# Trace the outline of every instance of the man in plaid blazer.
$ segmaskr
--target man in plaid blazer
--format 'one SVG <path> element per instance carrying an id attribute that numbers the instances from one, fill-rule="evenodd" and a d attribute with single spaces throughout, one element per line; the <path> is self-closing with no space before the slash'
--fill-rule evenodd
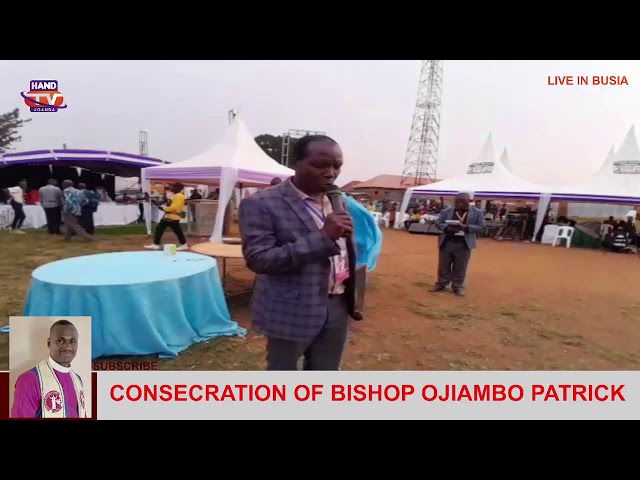
<path id="1" fill-rule="evenodd" d="M 333 211 L 325 192 L 335 182 L 343 163 L 342 152 L 338 144 L 330 138 L 322 135 L 309 135 L 298 140 L 292 150 L 295 176 L 281 183 L 265 189 L 242 201 L 239 207 L 239 219 L 243 253 L 248 268 L 257 274 L 252 300 L 252 318 L 255 328 L 267 337 L 267 370 L 296 370 L 299 358 L 304 357 L 304 370 L 338 370 L 346 339 L 350 308 L 347 294 L 355 281 L 349 267 L 354 262 L 351 235 L 353 228 L 352 219 L 346 211 Z"/>

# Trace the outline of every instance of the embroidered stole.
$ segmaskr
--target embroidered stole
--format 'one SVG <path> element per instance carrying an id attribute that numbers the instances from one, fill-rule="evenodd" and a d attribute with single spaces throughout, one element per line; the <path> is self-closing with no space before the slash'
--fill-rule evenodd
<path id="1" fill-rule="evenodd" d="M 41 406 L 42 418 L 65 418 L 70 417 L 65 400 L 63 389 L 52 367 L 47 359 L 40 362 L 36 367 L 40 385 L 41 397 Z M 79 418 L 86 418 L 85 403 L 83 387 L 79 377 L 76 373 L 70 370 L 70 372 L 77 398 L 78 414 Z"/>

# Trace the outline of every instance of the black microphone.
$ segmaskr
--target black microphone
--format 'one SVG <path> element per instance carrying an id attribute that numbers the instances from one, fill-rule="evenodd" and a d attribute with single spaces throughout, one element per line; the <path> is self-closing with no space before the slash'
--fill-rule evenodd
<path id="1" fill-rule="evenodd" d="M 344 211 L 344 206 L 343 200 L 342 193 L 338 186 L 332 183 L 328 188 L 326 193 L 332 207 L 333 211 Z"/>
<path id="2" fill-rule="evenodd" d="M 333 212 L 346 212 L 345 208 L 344 201 L 341 190 L 334 183 L 328 187 L 326 194 L 330 202 Z M 349 237 L 351 232 L 345 232 L 344 236 Z"/>

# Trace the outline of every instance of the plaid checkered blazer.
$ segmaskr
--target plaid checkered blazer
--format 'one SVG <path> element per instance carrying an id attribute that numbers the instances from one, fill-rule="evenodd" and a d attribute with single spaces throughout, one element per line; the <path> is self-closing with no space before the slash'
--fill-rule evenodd
<path id="1" fill-rule="evenodd" d="M 293 340 L 305 340 L 315 337 L 327 319 L 330 266 L 330 257 L 340 253 L 339 247 L 324 233 L 319 230 L 304 203 L 288 179 L 277 186 L 264 189 L 241 201 L 238 214 L 243 254 L 248 268 L 257 274 L 251 305 L 253 324 L 257 331 L 272 337 Z M 352 241 L 348 241 L 350 263 L 355 267 L 355 247 Z M 355 290 L 353 274 L 345 283 L 348 295 Z"/>

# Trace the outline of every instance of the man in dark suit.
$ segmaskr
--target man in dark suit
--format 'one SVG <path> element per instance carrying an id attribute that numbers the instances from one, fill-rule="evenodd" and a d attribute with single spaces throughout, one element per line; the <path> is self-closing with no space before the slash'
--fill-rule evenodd
<path id="1" fill-rule="evenodd" d="M 351 273 L 355 264 L 355 252 L 352 238 L 353 222 L 346 210 L 334 211 L 326 195 L 328 188 L 333 185 L 343 165 L 342 150 L 333 139 L 321 135 L 309 135 L 298 140 L 292 150 L 294 176 L 277 185 L 258 192 L 240 203 L 238 215 L 244 256 L 248 268 L 257 274 L 252 300 L 252 318 L 255 328 L 267 337 L 267 370 L 296 370 L 299 358 L 304 357 L 304 370 L 338 370 L 346 340 L 349 315 L 354 315 L 350 295 L 354 290 L 355 275 Z"/>
<path id="2" fill-rule="evenodd" d="M 442 232 L 438 239 L 439 250 L 438 267 L 438 279 L 431 291 L 436 292 L 443 291 L 451 282 L 455 295 L 464 296 L 464 288 L 466 273 L 472 250 L 476 248 L 476 241 L 477 235 L 486 229 L 484 214 L 480 209 L 470 205 L 470 195 L 466 193 L 459 193 L 455 198 L 455 204 L 453 208 L 447 208 L 441 212 L 437 221 L 437 228 Z M 458 221 L 458 226 L 447 222 L 447 221 Z"/>

